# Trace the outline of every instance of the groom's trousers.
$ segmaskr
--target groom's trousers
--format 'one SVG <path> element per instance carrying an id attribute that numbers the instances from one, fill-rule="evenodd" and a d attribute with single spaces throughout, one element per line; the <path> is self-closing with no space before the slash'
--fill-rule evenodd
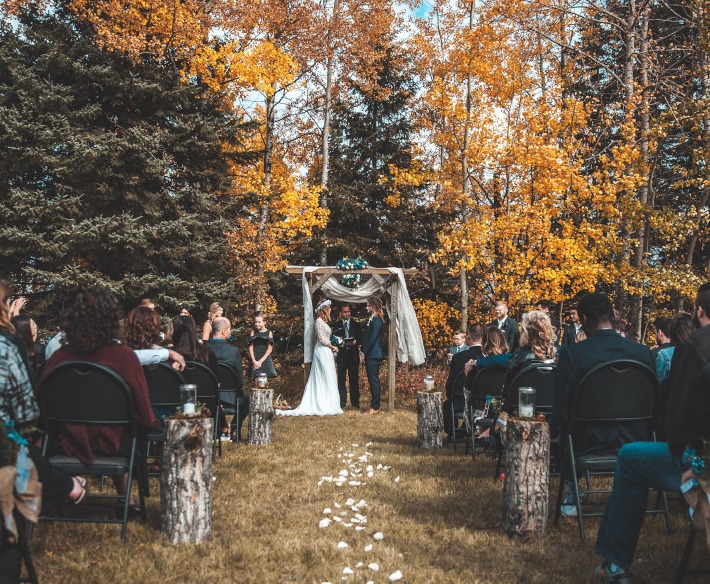
<path id="1" fill-rule="evenodd" d="M 359 354 L 357 348 L 349 348 L 340 350 L 345 354 L 338 354 L 337 365 L 338 388 L 340 396 L 340 402 L 341 408 L 346 406 L 347 401 L 347 392 L 346 379 L 349 379 L 350 398 L 350 402 L 353 407 L 360 407 L 359 372 Z"/>

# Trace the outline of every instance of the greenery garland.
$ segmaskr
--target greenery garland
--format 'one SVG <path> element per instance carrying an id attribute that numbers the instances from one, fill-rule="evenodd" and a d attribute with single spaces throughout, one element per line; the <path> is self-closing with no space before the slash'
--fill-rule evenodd
<path id="1" fill-rule="evenodd" d="M 364 258 L 360 257 L 354 258 L 345 257 L 338 261 L 336 265 L 338 269 L 342 271 L 349 270 L 362 270 L 368 268 L 368 263 Z M 354 289 L 358 287 L 362 280 L 362 274 L 347 274 L 342 277 L 342 282 L 344 286 Z"/>

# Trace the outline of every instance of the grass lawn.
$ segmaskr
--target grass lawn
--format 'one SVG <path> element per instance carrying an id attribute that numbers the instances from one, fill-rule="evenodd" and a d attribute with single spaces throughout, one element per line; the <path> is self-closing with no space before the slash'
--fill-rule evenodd
<path id="1" fill-rule="evenodd" d="M 581 544 L 575 521 L 563 518 L 558 528 L 551 524 L 548 534 L 534 541 L 510 541 L 501 531 L 502 482 L 492 480 L 493 460 L 485 456 L 478 457 L 474 466 L 462 447 L 423 452 L 415 447 L 416 413 L 410 405 L 393 412 L 369 417 L 351 409 L 337 417 L 276 419 L 273 429 L 273 445 L 260 448 L 227 444 L 215 467 L 213 539 L 204 545 L 172 547 L 160 534 L 159 481 L 154 480 L 147 524 L 130 522 L 126 546 L 119 543 L 119 526 L 52 524 L 40 524 L 31 543 L 41 582 L 153 582 L 166 583 L 291 582 L 388 582 L 388 575 L 400 570 L 406 583 L 484 582 L 489 583 L 588 582 L 597 559 L 593 549 L 599 519 L 589 519 L 587 543 Z M 662 516 L 646 518 L 634 568 L 640 582 L 672 582 L 686 536 L 686 523 L 678 501 L 671 501 L 676 534 L 666 536 Z M 359 474 L 347 478 L 367 484 L 338 486 L 324 477 L 337 477 L 342 470 Z M 701 535 L 693 557 L 696 563 L 707 555 Z M 320 529 L 320 520 L 337 515 L 341 520 Z M 358 512 L 367 522 L 352 522 Z M 367 477 L 367 466 L 373 465 L 372 477 Z M 380 541 L 372 537 L 377 532 L 384 534 Z M 352 569 L 352 575 L 342 574 L 345 567 Z M 376 562 L 379 572 L 367 567 Z M 362 500 L 366 505 L 350 509 Z M 687 582 L 703 582 L 701 576 Z"/>

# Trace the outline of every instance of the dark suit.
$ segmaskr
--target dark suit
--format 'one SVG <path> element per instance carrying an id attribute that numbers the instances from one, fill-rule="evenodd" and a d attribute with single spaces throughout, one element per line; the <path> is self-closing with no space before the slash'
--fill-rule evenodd
<path id="1" fill-rule="evenodd" d="M 622 337 L 612 329 L 605 329 L 589 334 L 587 339 L 560 349 L 557 366 L 554 390 L 554 398 L 550 422 L 552 430 L 566 426 L 568 420 L 570 396 L 577 383 L 596 365 L 620 359 L 632 359 L 646 365 L 653 371 L 653 364 L 650 351 L 646 346 Z M 579 453 L 605 450 L 609 447 L 618 446 L 618 438 L 611 427 L 604 427 L 593 433 L 579 445 L 579 449 L 575 446 Z"/>
<path id="2" fill-rule="evenodd" d="M 381 340 L 383 329 L 383 322 L 380 317 L 374 316 L 369 322 L 364 329 L 362 337 L 362 348 L 365 358 L 365 368 L 372 397 L 371 408 L 375 410 L 380 410 L 380 402 L 381 390 L 379 378 L 379 369 L 384 356 L 381 344 Z"/>
<path id="3" fill-rule="evenodd" d="M 212 349 L 216 358 L 217 362 L 230 365 L 235 371 L 237 375 L 237 390 L 236 395 L 239 402 L 239 418 L 237 421 L 237 432 L 239 432 L 243 421 L 249 413 L 249 395 L 243 392 L 243 373 L 242 358 L 240 352 L 237 347 L 231 345 L 221 338 L 212 338 L 205 344 Z M 225 402 L 225 405 L 232 405 Z"/>
<path id="4" fill-rule="evenodd" d="M 517 322 L 507 315 L 504 321 L 502 327 L 499 327 L 497 319 L 492 321 L 488 326 L 494 326 L 499 329 L 504 333 L 508 346 L 510 352 L 517 348 L 519 340 L 519 328 Z"/>
<path id="5" fill-rule="evenodd" d="M 444 430 L 447 434 L 451 434 L 453 423 L 450 404 L 453 382 L 459 373 L 463 372 L 466 362 L 472 359 L 477 359 L 483 356 L 481 345 L 474 345 L 463 351 L 454 355 L 450 364 L 450 368 L 446 383 L 446 399 L 443 403 L 443 412 Z"/>
<path id="6" fill-rule="evenodd" d="M 568 346 L 572 345 L 576 343 L 576 335 L 577 333 L 575 325 L 572 322 L 563 326 L 562 346 Z"/>
<path id="7" fill-rule="evenodd" d="M 334 323 L 333 334 L 339 337 L 344 338 L 348 337 L 356 339 L 355 345 L 345 345 L 340 347 L 336 359 L 338 382 L 338 388 L 340 395 L 340 402 L 341 408 L 346 406 L 347 398 L 347 392 L 346 381 L 349 377 L 350 391 L 350 397 L 351 405 L 358 408 L 360 404 L 359 375 L 359 354 L 357 346 L 362 335 L 362 326 L 351 318 L 349 321 L 346 335 L 346 329 L 345 322 L 341 319 Z"/>

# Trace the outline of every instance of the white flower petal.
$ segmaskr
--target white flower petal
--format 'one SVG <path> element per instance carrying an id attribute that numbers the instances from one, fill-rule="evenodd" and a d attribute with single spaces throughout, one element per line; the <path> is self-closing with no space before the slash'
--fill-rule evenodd
<path id="1" fill-rule="evenodd" d="M 399 483 L 400 481 L 400 476 L 397 476 L 394 480 L 395 483 Z"/>
<path id="2" fill-rule="evenodd" d="M 349 575 L 354 574 L 354 572 L 351 568 L 346 566 L 347 567 L 343 568 L 342 573 L 345 574 Z"/>
<path id="3" fill-rule="evenodd" d="M 323 514 L 331 514 L 332 512 L 331 508 L 326 508 L 323 510 Z"/>
<path id="4" fill-rule="evenodd" d="M 355 527 L 355 529 L 356 531 L 360 531 L 366 529 L 362 526 L 359 525 Z"/>
<path id="5" fill-rule="evenodd" d="M 373 563 L 368 564 L 368 568 L 373 571 L 375 572 L 379 571 L 380 568 L 378 564 L 373 562 Z"/>
<path id="6" fill-rule="evenodd" d="M 332 521 L 328 518 L 324 518 L 319 522 L 319 526 L 320 528 L 324 528 L 328 527 L 331 522 Z"/>
<path id="7" fill-rule="evenodd" d="M 366 468 L 366 472 L 367 470 L 368 472 L 373 471 L 373 467 L 372 465 L 368 465 Z"/>
<path id="8" fill-rule="evenodd" d="M 374 473 L 373 471 L 369 471 L 367 474 L 368 479 L 369 478 L 373 478 L 374 477 Z"/>
<path id="9" fill-rule="evenodd" d="M 359 568 L 363 566 L 364 565 L 363 562 L 359 562 L 356 564 L 356 568 Z"/>
<path id="10" fill-rule="evenodd" d="M 334 507 L 337 508 L 341 508 L 341 505 L 340 504 L 336 502 L 335 504 L 334 502 Z"/>
<path id="11" fill-rule="evenodd" d="M 343 469 L 339 472 L 339 476 L 343 477 L 347 477 L 349 473 L 348 472 L 347 470 Z"/>
<path id="12" fill-rule="evenodd" d="M 365 552 L 369 552 L 373 549 L 373 545 L 371 544 L 369 544 L 365 546 L 364 549 Z"/>
<path id="13" fill-rule="evenodd" d="M 389 575 L 388 579 L 391 581 L 397 581 L 402 579 L 403 575 L 401 571 L 399 570 L 396 571 Z"/>
<path id="14" fill-rule="evenodd" d="M 384 537 L 384 535 L 380 532 L 376 532 L 373 536 L 374 539 L 378 541 L 382 540 Z"/>
<path id="15" fill-rule="evenodd" d="M 333 520 L 337 522 L 341 522 L 342 520 L 339 516 L 335 516 L 334 515 Z"/>
<path id="16" fill-rule="evenodd" d="M 349 547 L 349 546 L 346 542 L 342 541 L 341 541 L 337 544 L 337 548 L 340 549 L 345 549 Z"/>

